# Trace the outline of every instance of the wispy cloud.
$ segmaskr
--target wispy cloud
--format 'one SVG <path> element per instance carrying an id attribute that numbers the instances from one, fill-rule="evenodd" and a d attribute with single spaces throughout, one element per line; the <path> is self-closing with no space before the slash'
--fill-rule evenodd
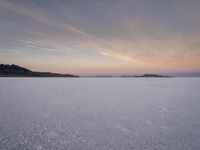
<path id="1" fill-rule="evenodd" d="M 0 3 L 1 7 L 15 13 L 33 20 L 37 24 L 44 24 L 48 30 L 43 31 L 40 27 L 30 28 L 27 32 L 32 36 L 28 37 L 22 37 L 15 40 L 22 44 L 14 49 L 24 48 L 31 49 L 35 49 L 52 53 L 65 53 L 69 52 L 73 53 L 85 53 L 89 55 L 94 55 L 90 53 L 91 49 L 102 56 L 128 63 L 134 68 L 136 66 L 140 66 L 145 69 L 150 68 L 157 70 L 170 70 L 184 68 L 200 70 L 200 66 L 196 65 L 200 63 L 200 33 L 195 31 L 196 27 L 193 33 L 191 27 L 187 31 L 177 30 L 174 32 L 175 29 L 166 24 L 160 23 L 160 21 L 150 23 L 147 18 L 140 16 L 142 15 L 136 16 L 132 15 L 132 12 L 127 11 L 123 14 L 123 18 L 120 18 L 116 21 L 111 19 L 109 15 L 117 17 L 112 13 L 107 16 L 103 16 L 105 20 L 113 20 L 109 22 L 104 21 L 102 26 L 94 22 L 88 22 L 88 18 L 86 19 L 80 12 L 79 17 L 84 25 L 81 28 L 80 25 L 73 22 L 67 21 L 67 19 L 61 19 L 52 14 L 45 13 L 41 8 L 22 5 L 19 3 L 15 3 L 11 1 L 2 0 Z M 115 7 L 111 7 L 111 11 L 116 12 L 116 10 L 120 11 L 120 9 L 124 10 L 125 5 L 119 4 Z M 62 18 L 69 18 L 66 13 Z M 173 19 L 177 19 L 175 14 Z M 90 30 L 89 27 L 95 28 Z M 167 12 L 171 15 L 173 14 Z M 193 65 L 193 67 L 189 66 Z"/>

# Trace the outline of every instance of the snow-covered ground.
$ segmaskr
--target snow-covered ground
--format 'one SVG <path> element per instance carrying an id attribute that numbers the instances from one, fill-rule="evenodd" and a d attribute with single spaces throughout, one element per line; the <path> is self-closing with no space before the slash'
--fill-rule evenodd
<path id="1" fill-rule="evenodd" d="M 9 149 L 37 149 L 39 150 L 44 149 L 95 150 L 200 150 L 200 78 L 0 78 L 0 149 L 6 150 Z"/>

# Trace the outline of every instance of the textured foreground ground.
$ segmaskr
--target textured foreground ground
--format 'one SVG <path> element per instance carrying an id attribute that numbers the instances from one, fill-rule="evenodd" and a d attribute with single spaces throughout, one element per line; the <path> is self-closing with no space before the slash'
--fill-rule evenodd
<path id="1" fill-rule="evenodd" d="M 71 78 L 0 78 L 0 149 L 6 150 L 9 149 L 39 149 L 47 149 L 94 150 L 173 150 L 199 150 L 200 146 L 200 78 L 109 78 L 81 78 L 77 79 Z"/>

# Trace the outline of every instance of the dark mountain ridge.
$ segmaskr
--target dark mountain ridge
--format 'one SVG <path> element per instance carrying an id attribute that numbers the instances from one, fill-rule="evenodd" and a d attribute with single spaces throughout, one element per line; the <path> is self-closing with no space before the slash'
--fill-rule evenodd
<path id="1" fill-rule="evenodd" d="M 167 76 L 155 74 L 144 74 L 142 75 L 122 75 L 124 76 L 116 75 L 118 76 L 114 75 L 113 76 L 111 75 L 101 75 L 91 76 L 93 75 L 89 76 L 81 76 L 85 78 L 91 78 L 89 77 L 96 78 L 140 78 L 138 77 L 151 78 L 157 77 L 160 78 L 158 77 L 163 78 L 169 78 L 174 76 Z"/>
<path id="2" fill-rule="evenodd" d="M 173 77 L 171 76 L 166 76 L 155 74 L 145 74 L 138 76 L 133 76 L 136 77 Z"/>
<path id="3" fill-rule="evenodd" d="M 77 75 L 67 74 L 63 74 L 47 72 L 42 72 L 32 71 L 27 69 L 13 64 L 11 65 L 0 64 L 0 77 L 78 77 Z"/>

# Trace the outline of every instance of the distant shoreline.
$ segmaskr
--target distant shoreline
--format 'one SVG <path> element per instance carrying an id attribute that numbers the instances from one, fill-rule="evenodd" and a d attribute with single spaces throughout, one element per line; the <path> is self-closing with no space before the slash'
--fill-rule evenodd
<path id="1" fill-rule="evenodd" d="M 109 75 L 111 76 L 103 75 L 85 76 L 81 76 L 70 74 L 50 73 L 52 72 L 42 72 L 32 71 L 28 69 L 22 67 L 14 64 L 10 65 L 8 65 L 0 64 L 0 77 L 39 77 L 39 78 L 43 77 L 47 77 L 56 78 L 56 77 L 61 78 L 61 77 L 66 78 L 67 76 L 67 78 L 71 77 L 72 78 L 76 77 L 85 78 L 171 78 L 174 76 L 167 76 L 156 74 L 152 74 L 134 75 L 123 75 L 115 76 Z"/>
<path id="2" fill-rule="evenodd" d="M 174 76 L 167 76 L 155 74 L 144 74 L 142 75 L 132 75 L 134 76 L 129 75 L 125 75 L 119 76 L 121 75 L 117 76 L 106 76 L 102 75 L 101 77 L 101 75 L 97 76 L 99 75 L 95 76 L 81 76 L 87 78 L 91 77 L 98 78 L 171 78 Z"/>

